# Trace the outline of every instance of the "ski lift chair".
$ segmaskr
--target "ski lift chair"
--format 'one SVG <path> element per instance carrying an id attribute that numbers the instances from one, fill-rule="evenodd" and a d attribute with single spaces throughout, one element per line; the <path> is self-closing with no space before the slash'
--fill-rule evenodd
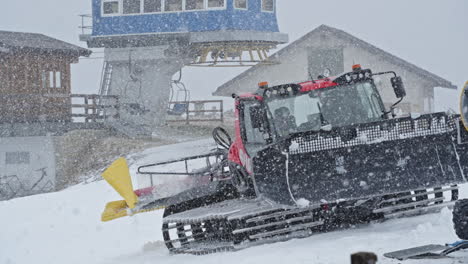
<path id="1" fill-rule="evenodd" d="M 179 80 L 176 80 L 172 81 L 172 87 L 171 92 L 170 101 L 167 113 L 169 115 L 176 116 L 180 116 L 187 112 L 187 111 L 189 107 L 190 96 L 190 92 L 186 87 L 180 80 L 182 76 L 180 76 Z M 175 103 L 172 102 L 173 99 L 175 99 Z"/>
<path id="2" fill-rule="evenodd" d="M 172 108 L 170 108 L 167 112 L 168 115 L 179 116 L 180 116 L 187 112 L 188 106 L 188 102 L 186 103 L 175 103 Z"/>

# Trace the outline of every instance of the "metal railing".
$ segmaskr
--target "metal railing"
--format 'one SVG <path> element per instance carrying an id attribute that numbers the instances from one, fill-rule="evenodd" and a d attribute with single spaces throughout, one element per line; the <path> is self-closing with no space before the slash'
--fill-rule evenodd
<path id="1" fill-rule="evenodd" d="M 185 123 L 187 124 L 199 122 L 224 122 L 224 108 L 222 100 L 204 100 L 202 101 L 187 101 L 189 102 L 178 101 L 170 102 L 169 105 L 168 117 L 167 122 L 170 123 Z"/>
<path id="2" fill-rule="evenodd" d="M 81 17 L 81 24 L 79 27 L 80 30 L 81 28 L 82 35 L 92 34 L 91 33 L 93 28 L 92 23 L 92 15 L 90 14 L 82 14 L 78 16 Z"/>

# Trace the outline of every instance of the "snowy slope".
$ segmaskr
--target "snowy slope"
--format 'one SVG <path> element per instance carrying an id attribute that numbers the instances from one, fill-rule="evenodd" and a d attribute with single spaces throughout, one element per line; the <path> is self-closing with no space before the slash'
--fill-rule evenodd
<path id="1" fill-rule="evenodd" d="M 41 195 L 0 202 L 0 227 L 0 264 L 59 264 L 72 263 L 83 264 L 106 263 L 112 264 L 179 263 L 227 264 L 260 263 L 278 264 L 291 263 L 349 263 L 349 254 L 359 251 L 372 251 L 378 253 L 380 257 L 379 263 L 401 263 L 381 257 L 386 252 L 431 243 L 440 243 L 451 242 L 457 239 L 451 225 L 451 212 L 447 209 L 437 214 L 394 220 L 383 223 L 369 225 L 350 230 L 317 235 L 309 238 L 256 247 L 237 252 L 202 256 L 170 255 L 162 243 L 161 227 L 162 211 L 155 212 L 105 223 L 100 223 L 100 215 L 107 201 L 121 199 L 104 181 L 76 186 L 61 192 Z M 161 147 L 148 150 L 140 154 L 131 156 L 132 170 L 139 164 L 194 154 L 212 148 L 211 142 L 206 140 Z M 404 263 L 468 263 L 468 252 L 458 254 L 456 259 L 429 261 L 409 261 Z M 468 195 L 468 188 L 464 187 L 463 193 Z"/>

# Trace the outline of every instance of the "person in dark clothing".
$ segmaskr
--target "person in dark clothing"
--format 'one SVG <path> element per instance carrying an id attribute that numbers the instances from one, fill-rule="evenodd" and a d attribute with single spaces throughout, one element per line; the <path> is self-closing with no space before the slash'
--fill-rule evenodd
<path id="1" fill-rule="evenodd" d="M 275 110 L 275 124 L 279 134 L 282 137 L 286 136 L 293 132 L 297 131 L 297 126 L 296 124 L 295 117 L 291 115 L 290 110 L 286 107 L 281 107 Z"/>

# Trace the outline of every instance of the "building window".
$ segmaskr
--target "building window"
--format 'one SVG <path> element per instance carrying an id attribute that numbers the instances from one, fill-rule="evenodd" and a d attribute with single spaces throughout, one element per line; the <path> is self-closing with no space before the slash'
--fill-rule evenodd
<path id="1" fill-rule="evenodd" d="M 262 11 L 273 12 L 274 10 L 274 0 L 262 0 Z"/>
<path id="2" fill-rule="evenodd" d="M 150 13 L 161 12 L 162 10 L 162 1 L 160 0 L 144 0 L 144 13 Z"/>
<path id="3" fill-rule="evenodd" d="M 137 14 L 141 12 L 140 7 L 141 9 L 141 0 L 123 0 L 123 14 Z"/>
<path id="4" fill-rule="evenodd" d="M 183 7 L 182 0 L 165 0 L 165 8 L 164 10 L 169 12 L 178 11 L 182 11 L 183 9 Z"/>
<path id="5" fill-rule="evenodd" d="M 44 71 L 41 76 L 42 86 L 44 88 L 62 88 L 62 77 L 61 72 L 57 71 L 50 71 L 46 72 Z"/>
<path id="6" fill-rule="evenodd" d="M 210 8 L 224 8 L 225 6 L 225 0 L 208 0 L 208 4 L 207 7 Z"/>
<path id="7" fill-rule="evenodd" d="M 29 164 L 30 164 L 30 153 L 28 152 L 6 152 L 6 156 L 5 163 L 8 165 Z"/>
<path id="8" fill-rule="evenodd" d="M 52 71 L 50 71 L 48 75 L 48 78 L 49 88 L 53 88 L 55 87 L 54 80 L 54 72 Z"/>
<path id="9" fill-rule="evenodd" d="M 46 73 L 45 71 L 41 73 L 41 78 L 42 88 L 47 88 L 47 71 Z"/>
<path id="10" fill-rule="evenodd" d="M 186 0 L 186 3 L 185 10 L 200 10 L 204 9 L 204 0 Z"/>
<path id="11" fill-rule="evenodd" d="M 55 72 L 55 88 L 62 88 L 61 81 L 62 75 L 61 77 L 61 72 L 57 72 L 59 71 Z"/>
<path id="12" fill-rule="evenodd" d="M 119 14 L 119 1 L 104 1 L 103 4 L 103 14 L 106 15 Z"/>
<path id="13" fill-rule="evenodd" d="M 238 9 L 247 9 L 247 0 L 234 0 L 234 7 Z"/>

